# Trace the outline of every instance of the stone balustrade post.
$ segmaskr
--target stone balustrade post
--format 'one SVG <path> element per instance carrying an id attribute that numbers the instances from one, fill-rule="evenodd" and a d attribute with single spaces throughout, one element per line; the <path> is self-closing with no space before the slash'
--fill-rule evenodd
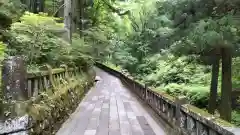
<path id="1" fill-rule="evenodd" d="M 66 65 L 61 65 L 60 67 L 65 69 L 64 75 L 65 73 L 65 78 L 69 79 L 68 66 Z"/>
<path id="2" fill-rule="evenodd" d="M 46 64 L 47 65 L 45 65 L 48 71 L 49 77 L 50 85 L 53 89 L 52 88 L 53 92 L 54 92 L 56 88 L 56 87 L 53 75 L 52 67 L 51 66 Z"/>
<path id="3" fill-rule="evenodd" d="M 148 91 L 146 83 L 144 86 L 145 94 L 145 101 L 148 102 Z"/>
<path id="4" fill-rule="evenodd" d="M 21 113 L 25 110 L 22 108 L 21 109 L 21 105 L 19 101 L 24 101 L 28 99 L 28 93 L 26 85 L 27 81 L 27 75 L 26 66 L 24 65 L 24 61 L 22 57 L 20 56 L 10 56 L 3 61 L 2 72 L 2 91 L 3 101 L 4 99 L 3 108 L 1 109 L 7 110 L 8 114 L 4 114 L 6 118 L 9 115 L 13 116 Z"/>
<path id="5" fill-rule="evenodd" d="M 181 119 L 181 107 L 183 104 L 187 104 L 188 103 L 186 97 L 184 96 L 181 96 L 177 97 L 175 101 L 176 105 L 176 117 L 175 115 L 176 121 L 176 125 L 179 127 L 181 127 L 182 122 Z"/>
<path id="6" fill-rule="evenodd" d="M 28 96 L 27 88 L 26 87 L 26 82 L 27 78 L 26 66 L 24 65 L 24 61 L 22 57 L 20 56 L 11 56 L 9 57 L 3 61 L 2 74 L 2 81 L 3 99 L 4 97 L 5 101 L 10 102 L 14 100 L 20 101 L 27 100 Z"/>

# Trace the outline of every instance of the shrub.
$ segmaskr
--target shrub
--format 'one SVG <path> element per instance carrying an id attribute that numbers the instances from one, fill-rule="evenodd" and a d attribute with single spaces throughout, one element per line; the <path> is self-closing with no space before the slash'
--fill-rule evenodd
<path id="1" fill-rule="evenodd" d="M 209 96 L 209 88 L 208 86 L 200 85 L 194 84 L 196 85 L 192 85 L 180 84 L 172 83 L 165 86 L 161 86 L 157 88 L 160 90 L 162 90 L 164 91 L 168 94 L 177 97 L 175 96 L 179 96 L 183 95 L 186 96 L 187 100 L 192 104 L 200 108 L 206 108 L 208 104 Z"/>
<path id="2" fill-rule="evenodd" d="M 55 34 L 53 30 L 54 29 L 59 29 L 59 30 L 63 29 L 63 25 L 59 23 L 56 23 L 56 18 L 50 17 L 49 17 L 45 14 L 35 14 L 27 12 L 20 18 L 20 22 L 13 23 L 9 32 L 9 43 L 8 47 L 9 49 L 8 54 L 13 55 L 24 55 L 28 64 L 31 65 L 36 65 L 46 63 L 53 65 L 57 64 L 51 62 L 55 62 L 56 59 L 58 59 L 59 55 L 64 55 L 68 52 L 68 48 L 66 46 L 69 44 L 57 36 Z"/>
<path id="3" fill-rule="evenodd" d="M 17 21 L 23 12 L 24 8 L 24 6 L 25 5 L 21 4 L 20 0 L 1 0 L 0 3 L 0 28 L 2 28 L 10 26 L 12 22 L 13 22 Z"/>
<path id="4" fill-rule="evenodd" d="M 27 12 L 20 18 L 20 22 L 13 23 L 10 30 L 8 32 L 8 55 L 24 55 L 30 71 L 31 70 L 36 70 L 40 66 L 47 63 L 53 67 L 58 67 L 62 64 L 66 64 L 69 66 L 88 66 L 88 61 L 89 63 L 91 58 L 84 54 L 84 50 L 88 48 L 85 46 L 84 41 L 78 37 L 74 37 L 73 41 L 73 45 L 71 47 L 69 43 L 62 39 L 61 35 L 65 32 L 63 23 L 58 23 L 55 21 L 59 18 L 50 17 L 43 13 L 39 14 L 35 14 Z"/>
<path id="5" fill-rule="evenodd" d="M 4 43 L 0 41 L 0 61 L 2 61 L 4 57 L 4 53 L 6 45 L 5 43 L 4 45 Z"/>
<path id="6" fill-rule="evenodd" d="M 148 83 L 150 85 L 158 86 L 167 84 L 172 83 L 176 83 L 181 84 L 179 83 L 196 84 L 209 84 L 208 79 L 210 79 L 210 73 L 208 69 L 210 67 L 203 66 L 192 60 L 191 61 L 191 57 L 175 57 L 172 55 L 167 54 L 169 55 L 165 56 L 162 56 L 151 62 L 155 62 L 157 61 L 156 69 L 151 71 L 150 70 L 151 74 L 149 74 L 145 77 L 144 82 Z M 150 67 L 152 66 L 147 66 Z"/>
<path id="7" fill-rule="evenodd" d="M 85 69 L 93 65 L 94 61 L 93 57 L 91 57 L 92 52 L 93 54 L 93 49 L 91 45 L 88 44 L 76 34 L 75 33 L 72 41 L 72 42 L 70 54 L 68 56 L 72 57 L 71 61 L 72 61 L 74 65 L 77 65 L 83 67 Z"/>
<path id="8" fill-rule="evenodd" d="M 239 127 L 240 125 L 240 110 L 236 110 L 232 112 L 232 119 L 231 123 L 232 123 L 237 126 Z"/>
<path id="9" fill-rule="evenodd" d="M 240 88 L 240 67 L 239 69 L 240 65 L 240 57 L 236 57 L 238 58 L 234 58 L 233 61 L 232 70 L 232 74 L 233 88 Z"/>

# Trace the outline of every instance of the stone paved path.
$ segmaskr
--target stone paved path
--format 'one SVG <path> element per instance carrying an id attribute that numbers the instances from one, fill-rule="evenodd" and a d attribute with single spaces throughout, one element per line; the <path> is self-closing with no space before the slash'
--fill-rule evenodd
<path id="1" fill-rule="evenodd" d="M 150 109 L 141 104 L 139 99 L 126 88 L 123 85 L 120 80 L 113 76 L 99 69 L 96 69 L 97 75 L 101 77 L 101 81 L 97 82 L 96 86 L 91 89 L 75 111 L 70 117 L 62 126 L 56 135 L 166 135 L 160 123 L 149 111 Z"/>

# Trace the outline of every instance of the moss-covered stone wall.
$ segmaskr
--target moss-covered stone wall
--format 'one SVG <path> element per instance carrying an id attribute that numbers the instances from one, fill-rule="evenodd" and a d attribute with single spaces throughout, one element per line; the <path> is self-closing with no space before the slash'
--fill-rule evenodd
<path id="1" fill-rule="evenodd" d="M 90 71 L 90 72 L 80 74 L 74 77 L 72 77 L 67 80 L 63 83 L 57 86 L 54 90 L 50 90 L 42 94 L 35 98 L 32 98 L 26 110 L 28 114 L 31 118 L 30 127 L 32 127 L 30 130 L 29 134 L 36 135 L 48 135 L 55 134 L 61 125 L 77 107 L 83 97 L 93 84 L 95 75 L 94 72 Z"/>

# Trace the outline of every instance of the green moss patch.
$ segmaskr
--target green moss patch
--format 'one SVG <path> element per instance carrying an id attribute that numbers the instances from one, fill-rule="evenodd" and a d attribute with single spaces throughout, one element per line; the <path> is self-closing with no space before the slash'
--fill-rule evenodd
<path id="1" fill-rule="evenodd" d="M 42 93 L 38 97 L 34 98 L 31 99 L 28 104 L 29 104 L 27 108 L 27 112 L 32 119 L 30 124 L 32 128 L 31 127 L 30 133 L 34 135 L 48 135 L 55 134 L 61 125 L 69 116 L 76 108 L 81 100 L 84 96 L 85 95 L 85 91 L 89 89 L 92 85 L 94 80 L 93 74 L 88 74 L 84 73 L 76 76 L 68 79 L 67 83 L 61 84 L 57 86 L 56 87 L 54 91 L 56 92 L 52 93 L 50 92 L 46 93 Z"/>
<path id="2" fill-rule="evenodd" d="M 195 119 L 217 131 L 221 134 L 227 135 L 232 133 L 226 129 L 224 129 L 230 127 L 232 128 L 236 127 L 230 123 L 219 118 L 215 116 L 210 114 L 203 110 L 189 104 L 187 104 L 182 106 L 182 110 Z"/>

